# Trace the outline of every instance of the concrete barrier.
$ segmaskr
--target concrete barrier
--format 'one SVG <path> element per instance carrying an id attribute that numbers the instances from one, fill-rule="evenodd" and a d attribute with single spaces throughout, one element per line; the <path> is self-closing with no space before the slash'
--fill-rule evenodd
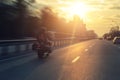
<path id="1" fill-rule="evenodd" d="M 34 39 L 26 39 L 12 40 L 1 40 L 0 43 L 0 59 L 9 58 L 10 57 L 22 55 L 26 54 L 28 52 L 32 51 L 32 45 L 36 39 L 32 38 Z"/>
<path id="2" fill-rule="evenodd" d="M 33 38 L 29 39 L 25 39 L 13 40 L 4 40 L 0 41 L 0 59 L 3 59 L 10 58 L 10 57 L 22 55 L 29 54 L 30 51 L 31 53 L 32 49 L 32 44 L 37 40 Z M 66 39 L 54 39 L 53 44 L 53 49 L 55 49 L 66 46 L 76 43 L 80 42 L 80 40 L 76 39 L 68 38 L 64 38 Z"/>

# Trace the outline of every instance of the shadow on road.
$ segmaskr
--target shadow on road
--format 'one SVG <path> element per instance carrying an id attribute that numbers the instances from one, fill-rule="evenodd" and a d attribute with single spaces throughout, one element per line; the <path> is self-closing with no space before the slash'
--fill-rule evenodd
<path id="1" fill-rule="evenodd" d="M 119 54 L 120 50 L 120 49 L 116 47 L 112 46 L 107 46 L 109 47 L 102 46 L 102 50 L 100 55 L 101 63 L 99 70 L 101 77 L 100 75 L 101 79 L 99 78 L 101 80 L 120 80 L 120 52 Z"/>
<path id="2" fill-rule="evenodd" d="M 21 65 L 15 66 L 4 71 L 0 72 L 0 80 L 10 80 L 8 79 L 13 80 L 23 80 L 29 75 L 32 73 L 41 66 L 45 63 L 47 63 L 45 62 L 49 59 L 38 59 L 37 57 L 28 62 Z"/>

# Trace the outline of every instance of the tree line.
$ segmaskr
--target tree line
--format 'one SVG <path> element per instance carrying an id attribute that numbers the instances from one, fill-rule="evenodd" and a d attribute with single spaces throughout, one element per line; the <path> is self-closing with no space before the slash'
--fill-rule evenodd
<path id="1" fill-rule="evenodd" d="M 35 37 L 36 33 L 39 31 L 42 26 L 46 27 L 49 31 L 53 31 L 67 33 L 72 33 L 74 26 L 75 21 L 73 20 L 72 20 L 69 22 L 68 22 L 63 18 L 59 17 L 57 13 L 53 12 L 51 8 L 47 6 L 45 6 L 41 9 L 34 7 L 33 3 L 34 4 L 35 4 L 35 0 L 27 0 L 29 1 L 23 0 L 16 0 L 12 1 L 10 5 L 10 3 L 5 3 L 8 1 L 10 2 L 9 0 L 1 0 L 0 3 L 0 39 L 12 39 L 28 37 Z M 82 24 L 84 23 L 79 19 L 81 21 L 77 21 Z M 38 13 L 34 11 L 37 10 L 38 10 Z"/>
<path id="2" fill-rule="evenodd" d="M 116 37 L 120 37 L 120 33 L 119 26 L 113 26 L 115 27 L 111 27 L 108 33 L 105 33 L 103 36 L 103 38 L 108 40 L 112 40 Z"/>

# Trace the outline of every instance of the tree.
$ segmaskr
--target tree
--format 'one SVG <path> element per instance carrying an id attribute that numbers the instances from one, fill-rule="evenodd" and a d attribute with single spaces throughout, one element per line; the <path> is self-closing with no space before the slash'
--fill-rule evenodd
<path id="1" fill-rule="evenodd" d="M 34 10 L 33 8 L 36 8 L 31 4 L 35 3 L 35 0 L 16 0 L 16 1 L 11 4 L 13 5 L 7 4 L 0 4 L 0 25 L 1 27 L 0 32 L 0 36 L 3 36 L 0 38 L 21 38 L 29 36 L 35 36 L 35 32 L 39 31 L 40 29 L 40 27 L 45 26 L 49 31 L 53 31 L 65 33 L 70 33 L 72 34 L 73 29 L 75 21 L 74 20 L 70 22 L 67 22 L 64 18 L 60 18 L 57 13 L 53 12 L 51 8 L 47 6 L 45 6 L 41 11 L 40 9 L 41 13 L 42 14 L 38 13 L 41 17 L 36 16 L 33 16 L 29 14 L 29 10 L 28 8 L 30 7 Z M 35 15 L 34 12 L 32 13 Z"/>
<path id="2" fill-rule="evenodd" d="M 0 36 L 1 39 L 6 38 L 10 38 L 14 33 L 14 26 L 13 28 L 14 25 L 13 24 L 16 17 L 16 10 L 15 12 L 16 8 L 16 7 L 13 6 L 5 3 L 3 3 L 1 1 L 0 6 L 0 34 L 1 38 Z"/>
<path id="3" fill-rule="evenodd" d="M 119 26 L 116 26 L 111 28 L 109 33 L 111 38 L 114 39 L 114 37 L 120 36 Z"/>
<path id="4" fill-rule="evenodd" d="M 16 0 L 15 2 L 11 2 L 13 4 L 8 4 L 8 1 L 10 2 L 10 0 L 3 0 L 5 1 L 2 0 L 0 3 L 0 36 L 1 36 L 0 38 L 3 39 L 19 38 L 22 38 L 26 36 L 31 36 L 26 32 L 30 32 L 27 30 L 29 30 L 28 25 L 29 27 L 28 23 L 26 28 L 26 23 L 26 21 L 27 23 L 29 19 L 28 18 L 26 19 L 27 14 L 28 16 L 27 11 L 27 7 L 29 4 L 28 5 L 26 1 L 25 3 L 25 0 Z M 28 3 L 33 3 L 34 2 L 30 2 L 33 0 L 29 0 L 31 1 Z M 30 15 L 29 17 L 31 17 Z"/>
<path id="5" fill-rule="evenodd" d="M 120 37 L 120 35 L 119 26 L 114 26 L 116 27 L 111 27 L 109 33 L 106 33 L 103 35 L 104 39 L 112 40 L 113 39 L 116 37 Z"/>

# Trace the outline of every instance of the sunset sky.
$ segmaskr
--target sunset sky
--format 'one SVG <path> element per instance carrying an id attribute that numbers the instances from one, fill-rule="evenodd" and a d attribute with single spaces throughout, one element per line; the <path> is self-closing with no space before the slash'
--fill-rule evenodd
<path id="1" fill-rule="evenodd" d="M 66 19 L 70 19 L 72 16 L 77 15 L 78 15 L 83 19 L 87 26 L 87 29 L 91 29 L 95 30 L 96 33 L 100 36 L 104 34 L 106 32 L 108 32 L 110 27 L 112 27 L 112 25 L 120 25 L 120 0 L 37 0 L 37 3 L 53 7 L 53 11 L 54 10 L 59 13 L 62 17 L 66 17 Z"/>

